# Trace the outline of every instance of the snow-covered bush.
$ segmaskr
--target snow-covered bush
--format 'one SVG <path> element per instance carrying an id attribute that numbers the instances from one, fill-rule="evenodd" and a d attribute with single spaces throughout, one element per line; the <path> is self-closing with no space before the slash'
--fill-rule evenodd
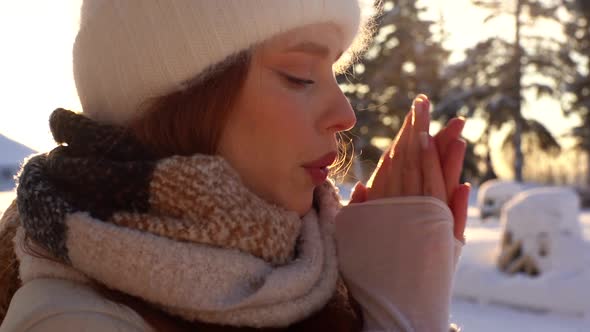
<path id="1" fill-rule="evenodd" d="M 499 217 L 503 205 L 519 192 L 523 190 L 523 186 L 517 182 L 498 180 L 490 180 L 483 183 L 479 188 L 477 200 L 480 213 L 482 218 L 493 216 Z"/>
<path id="2" fill-rule="evenodd" d="M 501 222 L 503 234 L 500 253 L 497 262 L 500 270 L 510 274 L 522 272 L 534 276 L 550 271 L 572 271 L 581 268 L 585 261 L 583 257 L 587 255 L 579 221 L 580 205 L 580 200 L 576 192 L 572 189 L 560 187 L 548 187 L 531 189 L 521 192 L 504 205 L 501 214 Z"/>

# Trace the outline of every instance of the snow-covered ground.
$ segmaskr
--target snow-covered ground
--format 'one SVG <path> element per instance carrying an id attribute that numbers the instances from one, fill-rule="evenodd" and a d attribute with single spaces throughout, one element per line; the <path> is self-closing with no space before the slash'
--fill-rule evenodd
<path id="1" fill-rule="evenodd" d="M 501 233 L 501 227 L 497 219 L 491 218 L 484 222 L 479 219 L 479 210 L 472 205 L 469 210 L 468 227 L 466 231 L 467 244 L 464 248 L 457 271 L 452 312 L 452 321 L 462 327 L 464 331 L 490 332 L 535 331 L 561 332 L 570 331 L 590 331 L 590 317 L 575 312 L 580 308 L 590 308 L 590 297 L 585 296 L 590 290 L 590 266 L 587 271 L 568 273 L 557 273 L 536 278 L 521 276 L 506 276 L 496 270 L 495 265 Z M 579 215 L 586 242 L 590 242 L 590 211 L 586 210 Z M 553 306 L 554 310 L 547 310 L 547 303 Z M 529 302 L 530 306 L 514 304 Z M 588 246 L 581 250 L 590 250 Z"/>
<path id="2" fill-rule="evenodd" d="M 590 331 L 590 320 L 585 320 L 580 318 L 557 314 L 541 313 L 519 308 L 510 307 L 503 305 L 488 304 L 484 305 L 458 299 L 454 299 L 452 305 L 451 321 L 459 325 L 464 332 L 542 332 L 585 332 Z"/>
<path id="3" fill-rule="evenodd" d="M 476 296 L 466 296 L 456 293 L 451 310 L 451 321 L 459 325 L 465 332 L 511 332 L 534 331 L 559 332 L 581 332 L 590 331 L 590 317 L 583 317 L 575 314 L 532 309 L 521 306 L 514 306 L 501 301 L 481 299 Z M 492 220 L 482 223 L 479 218 L 479 210 L 472 205 L 469 210 L 469 220 L 466 235 L 468 243 L 464 248 L 461 260 L 458 267 L 457 283 L 467 279 L 463 278 L 466 266 L 482 265 L 494 261 L 494 257 L 496 245 L 500 238 L 500 228 L 499 223 Z M 586 240 L 590 242 L 590 211 L 584 211 L 580 217 Z M 549 292 L 556 302 L 567 302 L 568 298 L 552 289 L 551 284 L 546 284 L 539 292 Z M 0 192 L 0 214 L 9 205 L 14 196 L 14 192 Z M 486 279 L 481 279 L 473 293 L 478 294 L 490 294 L 489 287 L 494 286 L 494 283 L 486 283 Z M 589 284 L 576 284 L 566 278 L 562 280 L 565 284 L 583 291 L 590 289 L 590 277 Z M 489 271 L 487 279 L 497 283 L 499 278 L 510 278 L 498 274 L 494 271 Z M 590 305 L 590 297 L 584 300 Z M 456 290 L 461 290 L 460 286 L 456 285 Z M 519 292 L 517 287 L 513 292 Z M 476 203 L 474 198 L 471 203 Z M 525 277 L 516 277 L 522 279 Z"/>

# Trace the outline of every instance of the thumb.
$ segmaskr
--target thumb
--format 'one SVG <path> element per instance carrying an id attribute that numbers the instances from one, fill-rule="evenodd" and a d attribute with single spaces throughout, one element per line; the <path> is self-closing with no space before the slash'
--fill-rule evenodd
<path id="1" fill-rule="evenodd" d="M 350 199 L 349 204 L 357 203 L 361 203 L 366 201 L 368 196 L 367 189 L 360 181 L 358 182 L 357 182 L 352 191 Z"/>

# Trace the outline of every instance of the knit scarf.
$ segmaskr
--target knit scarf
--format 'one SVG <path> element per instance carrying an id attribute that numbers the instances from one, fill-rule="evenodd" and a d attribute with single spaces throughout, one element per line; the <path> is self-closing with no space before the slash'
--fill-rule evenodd
<path id="1" fill-rule="evenodd" d="M 27 237 L 43 252 L 57 260 L 59 267 L 41 268 L 48 265 L 14 247 L 20 262 L 20 275 L 23 282 L 40 277 L 57 277 L 98 284 L 142 299 L 166 312 L 186 320 L 231 326 L 264 327 L 285 327 L 301 321 L 322 310 L 333 296 L 337 287 L 338 271 L 333 234 L 333 219 L 340 207 L 336 188 L 328 181 L 315 189 L 314 208 L 302 218 L 295 213 L 263 200 L 244 186 L 235 170 L 221 157 L 204 155 L 176 156 L 160 159 L 155 157 L 123 128 L 97 123 L 81 115 L 59 108 L 51 116 L 50 125 L 54 138 L 60 145 L 51 152 L 34 156 L 27 161 L 18 177 L 17 200 L 19 223 L 15 243 Z M 358 323 L 358 316 L 349 317 L 350 321 Z"/>

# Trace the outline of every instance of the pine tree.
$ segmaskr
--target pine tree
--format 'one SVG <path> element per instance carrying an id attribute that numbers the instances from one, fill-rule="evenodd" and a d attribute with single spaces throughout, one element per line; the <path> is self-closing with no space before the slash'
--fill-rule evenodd
<path id="1" fill-rule="evenodd" d="M 572 19 L 565 24 L 565 34 L 568 39 L 572 54 L 580 59 L 570 82 L 567 86 L 567 90 L 573 97 L 566 107 L 566 114 L 573 113 L 577 113 L 581 119 L 581 124 L 573 129 L 572 133 L 577 139 L 579 148 L 586 152 L 588 163 L 587 168 L 586 185 L 590 188 L 590 2 L 582 0 L 568 0 L 564 2 Z"/>
<path id="2" fill-rule="evenodd" d="M 485 121 L 486 125 L 481 142 L 487 146 L 488 171 L 492 171 L 489 142 L 492 132 L 507 124 L 512 126 L 511 133 L 507 136 L 511 141 L 514 156 L 513 161 L 514 176 L 517 181 L 522 181 L 524 157 L 522 144 L 523 134 L 536 135 L 543 148 L 559 148 L 557 142 L 541 123 L 523 117 L 521 107 L 525 102 L 524 93 L 533 90 L 537 96 L 547 95 L 559 98 L 560 86 L 564 84 L 563 71 L 571 68 L 572 62 L 567 53 L 563 51 L 563 42 L 527 31 L 523 27 L 531 27 L 541 18 L 557 20 L 555 16 L 560 4 L 548 1 L 516 0 L 509 2 L 513 7 L 508 9 L 508 2 L 496 0 L 473 0 L 474 4 L 490 11 L 486 22 L 506 14 L 514 19 L 514 40 L 508 40 L 498 37 L 488 38 L 466 51 L 466 60 L 447 68 L 446 78 L 449 83 L 444 93 L 444 98 L 436 107 L 435 116 L 443 119 L 460 114 L 470 117 L 479 117 Z"/>
<path id="3" fill-rule="evenodd" d="M 401 126 L 403 118 L 409 110 L 413 98 L 420 93 L 426 93 L 434 103 L 438 101 L 443 82 L 440 75 L 449 53 L 441 46 L 442 38 L 433 34 L 435 23 L 420 18 L 425 9 L 418 6 L 416 0 L 397 0 L 393 1 L 378 1 L 383 13 L 378 19 L 375 38 L 362 59 L 354 68 L 353 72 L 338 77 L 339 82 L 357 113 L 357 124 L 352 133 L 354 147 L 361 159 L 377 161 L 382 152 L 371 143 L 371 138 L 376 137 L 393 138 Z M 363 175 L 356 174 L 357 178 L 363 178 Z"/>

